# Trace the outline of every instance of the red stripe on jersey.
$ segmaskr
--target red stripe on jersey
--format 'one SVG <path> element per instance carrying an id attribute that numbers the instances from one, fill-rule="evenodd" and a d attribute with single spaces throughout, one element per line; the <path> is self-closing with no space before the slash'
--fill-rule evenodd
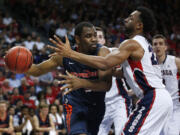
<path id="1" fill-rule="evenodd" d="M 134 61 L 129 59 L 128 62 L 130 66 L 133 73 L 134 80 L 135 80 L 138 85 L 143 91 L 144 95 L 145 93 L 145 91 L 141 84 L 139 84 L 135 76 L 134 71 L 135 69 L 139 69 L 143 72 L 143 68 L 141 62 L 142 61 Z M 143 79 L 145 81 L 146 85 L 153 89 L 154 89 L 154 88 L 150 86 L 145 75 L 144 74 L 144 73 L 142 74 L 144 75 Z"/>
<path id="2" fill-rule="evenodd" d="M 179 89 L 179 84 L 180 82 L 178 81 L 180 77 L 179 73 L 177 71 L 177 75 L 178 87 Z M 180 88 L 178 92 L 179 94 L 179 103 L 180 101 Z"/>

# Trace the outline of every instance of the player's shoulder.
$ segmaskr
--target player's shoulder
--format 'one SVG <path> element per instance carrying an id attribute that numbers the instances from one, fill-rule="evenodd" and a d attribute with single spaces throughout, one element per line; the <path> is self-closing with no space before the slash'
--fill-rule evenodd
<path id="1" fill-rule="evenodd" d="M 140 44 L 141 43 L 133 39 L 128 39 L 126 40 L 125 40 L 120 44 L 119 49 L 123 49 L 123 48 L 127 50 L 134 51 L 140 48 L 142 48 L 142 45 Z"/>

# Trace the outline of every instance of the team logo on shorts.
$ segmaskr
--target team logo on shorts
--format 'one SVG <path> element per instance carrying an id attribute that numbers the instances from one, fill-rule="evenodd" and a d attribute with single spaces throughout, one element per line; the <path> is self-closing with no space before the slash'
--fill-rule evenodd
<path id="1" fill-rule="evenodd" d="M 134 132 L 132 131 L 136 128 L 135 127 L 141 118 L 142 117 L 142 113 L 145 109 L 145 107 L 143 105 L 140 110 L 139 109 L 138 114 L 132 123 L 132 124 L 129 129 L 128 131 L 130 132 Z"/>
<path id="2" fill-rule="evenodd" d="M 68 104 L 68 100 L 69 99 L 65 98 L 65 104 Z"/>

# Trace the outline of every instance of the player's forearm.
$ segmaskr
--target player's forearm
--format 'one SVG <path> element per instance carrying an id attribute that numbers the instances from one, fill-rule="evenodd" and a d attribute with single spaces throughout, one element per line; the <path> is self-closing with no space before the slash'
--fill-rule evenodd
<path id="1" fill-rule="evenodd" d="M 4 133 L 8 132 L 8 128 L 0 128 L 0 132 L 4 132 Z"/>
<path id="2" fill-rule="evenodd" d="M 48 132 L 53 129 L 50 127 L 46 128 L 42 128 L 38 127 L 40 128 L 36 128 L 36 131 L 43 132 Z"/>
<path id="3" fill-rule="evenodd" d="M 49 70 L 42 67 L 44 66 L 41 64 L 33 64 L 30 69 L 26 72 L 26 74 L 34 76 L 36 76 L 36 77 L 49 72 Z"/>
<path id="4" fill-rule="evenodd" d="M 90 80 L 82 79 L 82 87 L 88 89 L 99 92 L 102 91 L 102 92 L 105 91 L 109 91 L 109 90 L 111 87 L 111 82 L 106 81 Z"/>
<path id="5" fill-rule="evenodd" d="M 80 53 L 76 52 L 77 51 L 72 51 L 69 55 L 69 57 L 79 62 L 89 66 L 95 68 L 102 70 L 106 70 L 110 68 L 111 68 L 108 64 L 108 63 L 105 58 L 106 57 L 97 56 L 93 56 Z"/>

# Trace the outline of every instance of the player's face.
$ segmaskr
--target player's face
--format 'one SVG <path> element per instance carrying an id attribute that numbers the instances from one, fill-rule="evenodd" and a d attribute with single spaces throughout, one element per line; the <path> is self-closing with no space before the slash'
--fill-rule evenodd
<path id="1" fill-rule="evenodd" d="M 97 38 L 97 33 L 94 27 L 84 27 L 80 38 L 79 39 L 79 43 L 83 49 L 83 51 L 88 52 L 86 51 L 91 52 L 92 52 L 96 50 Z"/>
<path id="2" fill-rule="evenodd" d="M 102 31 L 97 31 L 97 42 L 102 45 L 106 44 L 105 43 L 105 40 L 104 35 Z"/>
<path id="3" fill-rule="evenodd" d="M 1 103 L 0 106 L 0 112 L 6 112 L 7 108 L 5 103 Z"/>
<path id="4" fill-rule="evenodd" d="M 28 108 L 24 108 L 22 111 L 23 116 L 24 115 L 28 115 L 29 113 L 29 112 Z"/>
<path id="5" fill-rule="evenodd" d="M 139 18 L 140 12 L 139 11 L 135 11 L 133 12 L 124 20 L 125 30 L 126 34 L 130 34 L 134 32 L 136 30 L 136 26 L 137 26 L 139 22 L 140 24 L 140 19 Z"/>
<path id="6" fill-rule="evenodd" d="M 49 111 L 48 107 L 44 107 L 43 109 L 42 107 L 42 112 L 44 115 L 48 115 Z"/>
<path id="7" fill-rule="evenodd" d="M 54 113 L 52 114 L 57 113 L 57 107 L 56 106 L 52 106 L 51 109 L 51 113 Z"/>
<path id="8" fill-rule="evenodd" d="M 158 57 L 162 56 L 166 54 L 167 47 L 163 38 L 156 38 L 158 39 L 153 39 L 152 45 L 153 49 L 157 56 Z"/>

